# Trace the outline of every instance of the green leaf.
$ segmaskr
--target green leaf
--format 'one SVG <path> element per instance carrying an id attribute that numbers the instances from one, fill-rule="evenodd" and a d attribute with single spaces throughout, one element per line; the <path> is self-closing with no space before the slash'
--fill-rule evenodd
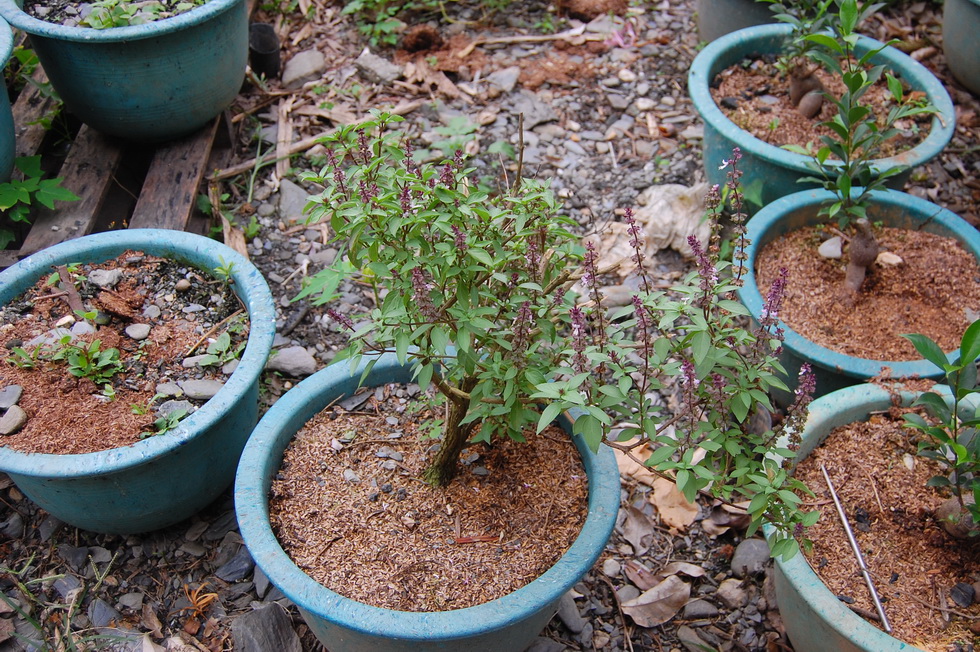
<path id="1" fill-rule="evenodd" d="M 820 33 L 816 34 L 810 34 L 805 37 L 805 40 L 818 44 L 840 55 L 844 55 L 844 49 L 837 40 L 826 34 Z"/>
<path id="2" fill-rule="evenodd" d="M 395 339 L 396 354 L 399 364 L 405 365 L 407 358 L 407 353 L 410 343 L 410 335 L 405 329 L 397 332 Z"/>
<path id="3" fill-rule="evenodd" d="M 948 362 L 945 354 L 936 342 L 926 336 L 919 334 L 906 334 L 901 336 L 909 340 L 913 345 L 919 354 L 939 368 L 944 371 Z"/>
<path id="4" fill-rule="evenodd" d="M 593 415 L 587 414 L 578 417 L 575 421 L 574 426 L 574 431 L 581 435 L 584 439 L 589 448 L 593 453 L 597 452 L 602 441 L 603 435 L 603 429 L 601 424 Z"/>
<path id="5" fill-rule="evenodd" d="M 962 336 L 960 348 L 961 363 L 969 363 L 975 361 L 980 355 L 980 319 L 972 323 L 966 330 Z"/>
<path id="6" fill-rule="evenodd" d="M 558 402 L 548 403 L 542 411 L 538 423 L 536 432 L 539 433 L 552 423 L 562 412 L 562 405 Z"/>
<path id="7" fill-rule="evenodd" d="M 482 249 L 472 247 L 467 250 L 467 254 L 476 261 L 488 267 L 494 267 L 494 262 L 489 253 Z"/>

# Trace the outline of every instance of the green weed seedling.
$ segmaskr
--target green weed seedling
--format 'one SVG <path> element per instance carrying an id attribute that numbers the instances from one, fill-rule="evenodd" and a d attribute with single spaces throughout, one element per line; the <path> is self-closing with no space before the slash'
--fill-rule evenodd
<path id="1" fill-rule="evenodd" d="M 9 182 L 0 183 L 0 213 L 3 217 L 0 221 L 0 249 L 4 248 L 16 238 L 15 232 L 6 226 L 18 223 L 30 224 L 30 207 L 39 204 L 53 210 L 57 201 L 77 201 L 79 197 L 61 186 L 62 178 L 44 179 L 40 155 L 30 157 L 18 157 L 15 161 L 15 167 L 22 173 L 23 179 L 12 178 Z"/>
<path id="2" fill-rule="evenodd" d="M 164 434 L 173 430 L 177 427 L 179 423 L 189 412 L 185 409 L 178 409 L 161 416 L 152 423 L 153 432 L 145 431 L 139 434 L 140 439 L 144 439 L 150 437 Z"/>

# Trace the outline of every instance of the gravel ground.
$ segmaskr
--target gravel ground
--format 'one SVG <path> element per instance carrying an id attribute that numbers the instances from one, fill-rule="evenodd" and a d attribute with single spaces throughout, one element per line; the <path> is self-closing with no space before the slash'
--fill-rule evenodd
<path id="1" fill-rule="evenodd" d="M 261 94 L 247 95 L 242 102 L 255 110 L 241 134 L 262 133 L 267 149 L 303 140 L 330 128 L 333 118 L 364 115 L 370 107 L 403 105 L 406 131 L 423 147 L 434 148 L 448 136 L 474 135 L 477 168 L 489 181 L 514 172 L 515 164 L 484 153 L 495 142 L 517 143 L 517 114 L 525 113 L 525 175 L 549 179 L 586 235 L 614 221 L 622 208 L 647 201 L 654 185 L 679 184 L 691 199 L 701 194 L 700 124 L 686 96 L 686 73 L 698 47 L 691 0 L 666 0 L 635 15 L 628 25 L 601 17 L 582 32 L 592 40 L 568 47 L 551 41 L 481 45 L 461 63 L 443 79 L 431 70 L 384 82 L 385 64 L 355 59 L 365 45 L 337 8 L 319 7 L 304 21 L 295 16 L 273 16 L 284 42 L 285 76 L 296 74 L 299 61 L 311 66 L 298 91 L 270 109 L 260 107 Z M 252 563 L 237 532 L 230 493 L 188 521 L 145 536 L 106 536 L 77 531 L 42 513 L 0 475 L 0 589 L 40 624 L 41 630 L 0 602 L 0 650 L 57 649 L 68 622 L 78 639 L 106 633 L 121 639 L 94 641 L 92 649 L 167 650 L 320 650 L 294 609 Z M 759 540 L 745 542 L 736 527 L 720 532 L 720 514 L 705 503 L 688 525 L 672 525 L 654 505 L 651 485 L 624 475 L 621 522 L 601 561 L 563 602 L 562 609 L 535 644 L 533 650 L 791 650 L 782 632 Z M 252 181 L 242 176 L 223 187 L 243 226 L 251 220 L 257 231 L 247 248 L 280 302 L 278 361 L 265 379 L 263 399 L 268 404 L 311 369 L 328 363 L 343 339 L 319 308 L 291 301 L 303 277 L 330 263 L 336 252 L 322 240 L 322 232 L 298 222 L 309 186 L 298 181 L 298 172 L 320 165 L 322 152 L 315 146 L 291 162 L 295 170 L 263 166 Z M 934 7 L 917 2 L 872 26 L 878 35 L 902 37 L 946 83 L 957 104 L 961 125 L 945 155 L 916 174 L 911 191 L 948 206 L 976 224 L 980 199 L 977 100 L 950 81 L 939 52 L 922 52 L 935 46 L 940 35 Z M 643 626 L 620 609 L 623 602 L 641 593 L 651 580 L 649 571 L 677 575 L 690 590 L 690 598 L 667 623 Z M 546 19 L 544 4 L 529 2 L 481 35 L 512 34 Z M 670 279 L 687 267 L 680 254 L 665 248 L 654 258 L 659 274 Z M 354 313 L 368 307 L 361 291 L 350 285 L 337 309 Z M 387 65 L 412 73 L 392 52 L 379 50 Z M 469 17 L 465 8 L 443 37 L 451 39 Z M 263 631 L 275 642 L 265 647 L 251 645 Z M 239 152 L 241 161 L 255 155 L 254 144 Z M 315 49 L 328 55 L 323 63 L 309 53 Z M 541 70 L 554 82 L 539 84 Z M 442 54 L 428 60 L 442 65 Z"/>

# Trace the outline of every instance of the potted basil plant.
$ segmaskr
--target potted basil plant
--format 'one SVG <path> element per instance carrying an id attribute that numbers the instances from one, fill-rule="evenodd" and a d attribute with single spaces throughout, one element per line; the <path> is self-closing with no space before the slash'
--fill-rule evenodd
<path id="1" fill-rule="evenodd" d="M 771 521 L 780 533 L 773 552 L 791 557 L 797 549 L 796 535 L 812 519 L 791 489 L 799 488 L 771 454 L 780 429 L 752 427 L 753 416 L 772 409 L 765 390 L 778 385 L 774 321 L 750 332 L 737 319 L 746 313 L 733 298 L 734 277 L 713 246 L 699 250 L 700 269 L 671 293 L 655 291 L 647 271 L 637 297 L 610 322 L 600 292 L 596 250 L 579 246 L 553 195 L 544 186 L 523 179 L 500 196 L 490 196 L 471 183 L 461 154 L 438 165 L 418 165 L 398 133 L 387 130 L 401 118 L 376 112 L 368 123 L 342 128 L 326 142 L 328 165 L 311 179 L 326 186 L 308 205 L 312 217 L 328 220 L 345 254 L 333 266 L 317 274 L 301 294 L 328 305 L 351 277 L 369 285 L 377 307 L 363 319 L 328 309 L 337 326 L 351 333 L 340 360 L 296 386 L 271 408 L 248 441 L 237 476 L 235 498 L 242 536 L 258 566 L 298 607 L 314 633 L 330 650 L 523 650 L 555 613 L 559 599 L 598 559 L 614 524 L 620 501 L 618 473 L 610 445 L 634 455 L 643 443 L 656 450 L 646 462 L 675 482 L 690 500 L 701 491 L 730 502 L 750 498 L 754 527 Z M 274 481 L 285 473 L 284 452 L 305 422 L 364 383 L 371 386 L 389 381 L 434 385 L 441 399 L 435 449 L 420 481 L 451 486 L 460 468 L 460 453 L 487 442 L 535 437 L 557 419 L 571 432 L 589 478 L 587 516 L 578 537 L 556 563 L 526 585 L 498 598 L 461 609 L 418 611 L 383 608 L 347 597 L 345 585 L 323 586 L 285 548 L 281 535 L 295 518 L 270 506 L 297 484 L 274 490 Z M 685 412 L 673 420 L 653 404 L 652 391 L 680 389 Z M 639 229 L 627 209 L 637 265 L 644 269 Z M 786 424 L 796 422 L 805 411 L 807 381 Z M 357 434 L 332 447 L 357 446 Z M 340 536 L 331 529 L 324 533 L 329 543 Z M 322 467 L 333 478 L 340 470 Z M 376 562 L 361 558 L 359 568 Z M 778 451 L 792 458 L 790 446 Z"/>

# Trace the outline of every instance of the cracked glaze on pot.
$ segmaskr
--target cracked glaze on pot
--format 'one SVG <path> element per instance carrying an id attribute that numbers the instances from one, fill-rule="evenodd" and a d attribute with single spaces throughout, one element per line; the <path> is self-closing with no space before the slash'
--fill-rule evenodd
<path id="1" fill-rule="evenodd" d="M 778 24 L 746 28 L 726 35 L 714 41 L 698 54 L 692 64 L 688 78 L 689 93 L 695 108 L 704 121 L 703 159 L 709 184 L 725 185 L 725 170 L 718 169 L 722 161 L 730 158 L 733 146 L 741 147 L 742 159 L 739 167 L 744 173 L 741 182 L 746 188 L 758 180 L 762 181 L 762 205 L 807 186 L 797 183 L 797 179 L 814 174 L 805 164 L 810 158 L 767 143 L 734 124 L 716 104 L 710 93 L 710 86 L 715 76 L 727 68 L 752 55 L 780 53 L 791 32 L 790 25 Z M 953 135 L 955 124 L 955 111 L 948 93 L 940 82 L 923 66 L 895 48 L 888 47 L 873 59 L 873 63 L 883 63 L 916 90 L 923 91 L 938 110 L 927 137 L 915 147 L 879 161 L 877 167 L 908 166 L 909 170 L 889 180 L 889 187 L 902 188 L 913 169 L 939 155 Z M 861 54 L 882 45 L 879 41 L 863 36 L 859 39 L 856 51 Z"/>
<path id="2" fill-rule="evenodd" d="M 431 613 L 403 612 L 368 606 L 328 590 L 300 570 L 283 551 L 270 526 L 268 500 L 272 479 L 280 468 L 283 452 L 295 433 L 314 415 L 336 398 L 355 392 L 361 372 L 352 375 L 346 362 L 319 371 L 282 396 L 259 422 L 243 454 L 236 480 L 235 501 L 242 536 L 256 564 L 276 586 L 297 605 L 311 629 L 331 652 L 414 652 L 449 650 L 464 652 L 522 650 L 542 631 L 556 611 L 559 599 L 594 565 L 612 532 L 619 508 L 620 488 L 618 467 L 611 449 L 604 446 L 593 455 L 579 437 L 574 437 L 589 478 L 589 513 L 579 537 L 554 566 L 527 586 L 491 602 L 463 609 Z M 398 364 L 394 354 L 383 355 L 363 383 L 367 386 L 412 380 L 411 367 Z"/>
<path id="3" fill-rule="evenodd" d="M 128 446 L 93 453 L 69 455 L 25 453 L 0 446 L 0 470 L 8 474 L 21 491 L 49 513 L 77 527 L 97 532 L 128 533 L 151 531 L 179 522 L 214 500 L 233 479 L 239 455 L 257 419 L 259 377 L 269 353 L 275 332 L 275 309 L 271 293 L 263 277 L 249 261 L 227 246 L 205 237 L 177 231 L 150 229 L 131 229 L 91 235 L 61 243 L 29 256 L 0 274 L 0 304 L 7 303 L 49 273 L 53 265 L 105 261 L 129 249 L 176 259 L 206 271 L 231 263 L 234 288 L 249 312 L 250 334 L 238 367 L 215 397 L 179 423 L 175 429 Z"/>

